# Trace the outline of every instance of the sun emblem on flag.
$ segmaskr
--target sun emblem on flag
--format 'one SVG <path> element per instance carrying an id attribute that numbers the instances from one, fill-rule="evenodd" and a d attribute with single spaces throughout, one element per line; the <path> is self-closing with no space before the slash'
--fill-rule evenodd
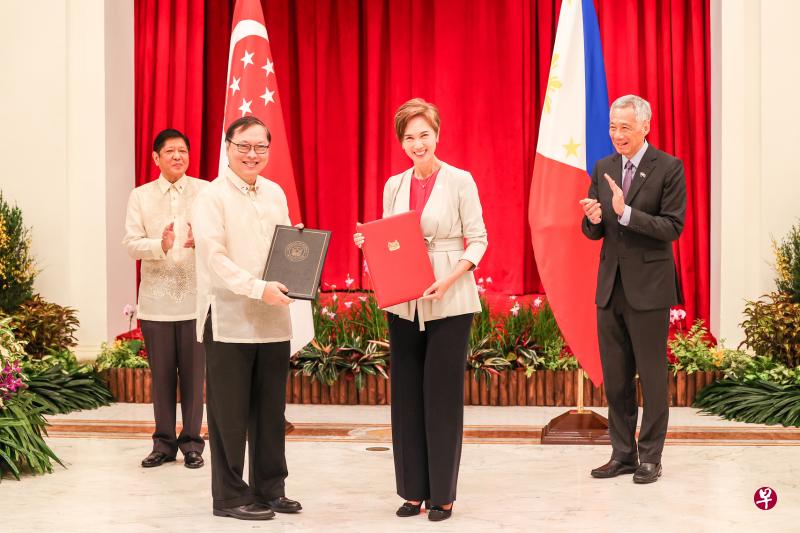
<path id="1" fill-rule="evenodd" d="M 547 87 L 544 104 L 544 113 L 551 113 L 553 91 L 556 91 L 562 87 L 562 83 L 554 73 L 558 65 L 559 53 L 554 53 L 552 58 Z"/>

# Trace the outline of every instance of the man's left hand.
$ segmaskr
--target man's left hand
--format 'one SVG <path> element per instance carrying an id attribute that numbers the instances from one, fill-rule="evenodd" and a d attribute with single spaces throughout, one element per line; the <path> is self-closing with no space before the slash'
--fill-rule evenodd
<path id="1" fill-rule="evenodd" d="M 619 216 L 623 215 L 625 207 L 625 198 L 622 190 L 606 172 L 604 176 L 612 192 L 612 207 L 615 213 Z"/>

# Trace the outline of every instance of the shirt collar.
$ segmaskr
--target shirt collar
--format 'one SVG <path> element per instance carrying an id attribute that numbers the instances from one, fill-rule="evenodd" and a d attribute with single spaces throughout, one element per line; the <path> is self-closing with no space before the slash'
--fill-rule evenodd
<path id="1" fill-rule="evenodd" d="M 162 194 L 166 194 L 166 193 L 173 184 L 179 193 L 183 193 L 187 183 L 186 175 L 181 176 L 174 184 L 170 183 L 161 173 L 157 179 L 158 187 Z"/>
<path id="2" fill-rule="evenodd" d="M 643 157 L 649 145 L 647 141 L 645 140 L 642 146 L 639 150 L 630 160 L 634 165 L 635 168 L 638 168 Z M 623 170 L 627 163 L 629 159 L 622 155 Z"/>
<path id="3" fill-rule="evenodd" d="M 251 190 L 251 186 L 249 185 L 243 180 L 229 167 L 227 167 L 225 175 L 233 186 L 238 190 L 244 194 L 247 194 Z M 254 192 L 258 190 L 258 176 L 256 182 L 253 187 Z"/>

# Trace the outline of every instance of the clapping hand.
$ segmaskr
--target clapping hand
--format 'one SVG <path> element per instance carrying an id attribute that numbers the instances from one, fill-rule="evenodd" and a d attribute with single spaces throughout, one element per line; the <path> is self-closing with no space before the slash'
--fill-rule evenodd
<path id="1" fill-rule="evenodd" d="M 162 232 L 162 236 L 161 245 L 163 252 L 165 253 L 173 247 L 175 239 L 174 222 L 166 226 Z"/>
<path id="2" fill-rule="evenodd" d="M 184 243 L 184 247 L 187 248 L 195 248 L 195 243 L 192 230 L 191 223 L 187 223 L 188 225 L 188 233 L 186 242 Z"/>
<path id="3" fill-rule="evenodd" d="M 592 224 L 598 224 L 601 222 L 602 216 L 601 204 L 597 200 L 589 198 L 586 198 L 579 201 L 579 202 L 583 209 L 584 214 Z"/>
<path id="4" fill-rule="evenodd" d="M 622 190 L 607 173 L 603 174 L 612 192 L 612 206 L 615 213 L 619 216 L 623 215 L 625 207 L 625 201 L 624 194 Z"/>

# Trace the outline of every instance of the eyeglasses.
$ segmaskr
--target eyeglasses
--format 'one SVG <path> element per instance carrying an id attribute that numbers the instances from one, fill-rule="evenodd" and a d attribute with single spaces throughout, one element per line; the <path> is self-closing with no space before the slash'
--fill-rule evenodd
<path id="1" fill-rule="evenodd" d="M 257 154 L 261 155 L 266 154 L 270 146 L 261 144 L 257 145 L 252 145 L 248 143 L 237 143 L 231 140 L 228 140 L 229 143 L 235 146 L 237 151 L 244 154 L 249 153 L 252 149 Z"/>

